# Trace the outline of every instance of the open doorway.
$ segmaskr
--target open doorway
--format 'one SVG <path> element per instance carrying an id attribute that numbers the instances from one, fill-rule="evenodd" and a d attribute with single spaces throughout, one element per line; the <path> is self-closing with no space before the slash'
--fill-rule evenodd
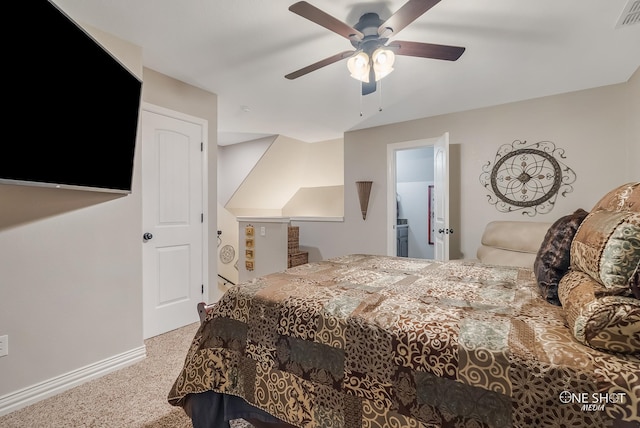
<path id="1" fill-rule="evenodd" d="M 397 150 L 395 158 L 396 169 L 396 218 L 398 247 L 396 256 L 427 259 L 434 259 L 434 253 L 432 204 L 434 177 L 434 170 L 433 145 Z"/>
<path id="2" fill-rule="evenodd" d="M 440 137 L 396 143 L 387 145 L 387 255 L 396 256 L 401 251 L 407 250 L 402 256 L 417 258 L 426 258 L 445 261 L 449 259 L 449 238 L 452 231 L 449 227 L 449 134 L 445 133 Z M 407 235 L 406 244 L 403 236 Z"/>

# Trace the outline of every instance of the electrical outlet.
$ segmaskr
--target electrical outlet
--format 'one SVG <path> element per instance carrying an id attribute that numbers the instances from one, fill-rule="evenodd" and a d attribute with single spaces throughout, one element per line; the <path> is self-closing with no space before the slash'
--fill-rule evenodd
<path id="1" fill-rule="evenodd" d="M 266 227 L 262 226 L 260 229 L 260 234 L 261 236 L 265 236 L 266 234 Z"/>
<path id="2" fill-rule="evenodd" d="M 2 335 L 4 336 L 0 336 L 0 357 L 8 355 L 8 335 Z"/>

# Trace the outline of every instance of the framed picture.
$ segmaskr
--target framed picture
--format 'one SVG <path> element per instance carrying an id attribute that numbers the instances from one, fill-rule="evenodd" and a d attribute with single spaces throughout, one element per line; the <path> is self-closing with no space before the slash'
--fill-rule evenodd
<path id="1" fill-rule="evenodd" d="M 245 247 L 249 249 L 253 249 L 254 247 L 254 240 L 252 239 L 246 239 L 245 243 Z"/>
<path id="2" fill-rule="evenodd" d="M 253 260 L 254 256 L 254 254 L 253 250 L 250 250 L 248 248 L 245 252 L 245 258 L 248 260 Z"/>
<path id="3" fill-rule="evenodd" d="M 434 214 L 435 216 L 434 209 L 434 185 L 429 185 L 428 188 L 428 245 L 434 245 L 433 236 L 434 238 Z"/>
<path id="4" fill-rule="evenodd" d="M 254 235 L 254 227 L 250 225 L 249 225 L 245 227 L 245 236 L 248 237 L 253 237 Z"/>

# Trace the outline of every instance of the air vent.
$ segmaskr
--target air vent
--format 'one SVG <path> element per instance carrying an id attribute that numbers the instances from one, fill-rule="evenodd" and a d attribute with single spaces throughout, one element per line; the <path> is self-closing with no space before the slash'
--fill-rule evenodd
<path id="1" fill-rule="evenodd" d="M 640 0 L 629 0 L 616 24 L 615 28 L 619 28 L 628 26 L 634 24 L 640 23 Z"/>

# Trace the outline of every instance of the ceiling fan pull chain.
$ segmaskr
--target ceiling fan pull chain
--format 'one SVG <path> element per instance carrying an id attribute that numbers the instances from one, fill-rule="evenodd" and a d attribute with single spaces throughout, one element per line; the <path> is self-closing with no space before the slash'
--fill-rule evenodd
<path id="1" fill-rule="evenodd" d="M 379 112 L 382 112 L 382 83 L 381 79 L 378 83 L 379 89 Z"/>

